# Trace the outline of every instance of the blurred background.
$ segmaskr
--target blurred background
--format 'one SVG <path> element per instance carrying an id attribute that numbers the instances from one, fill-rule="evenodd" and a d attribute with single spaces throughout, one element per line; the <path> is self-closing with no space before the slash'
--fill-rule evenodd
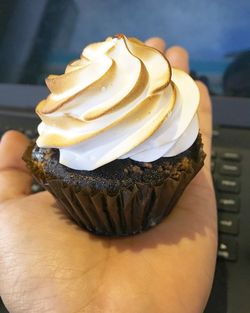
<path id="1" fill-rule="evenodd" d="M 121 33 L 144 40 L 152 36 L 159 36 L 166 40 L 167 46 L 176 45 L 184 46 L 190 52 L 191 74 L 195 79 L 201 79 L 208 87 L 212 95 L 214 122 L 212 171 L 215 179 L 218 198 L 228 204 L 218 203 L 219 247 L 218 253 L 222 259 L 217 264 L 213 289 L 205 313 L 249 313 L 249 295 L 250 285 L 249 264 L 250 254 L 249 237 L 250 169 L 249 165 L 250 151 L 250 0 L 108 0 L 0 0 L 0 137 L 6 130 L 15 129 L 21 131 L 31 138 L 36 138 L 38 120 L 33 113 L 35 104 L 47 95 L 47 89 L 40 86 L 49 74 L 62 74 L 68 62 L 79 57 L 84 47 L 92 42 L 105 40 L 106 37 Z M 33 184 L 32 191 L 36 192 L 40 190 L 38 185 Z M 3 306 L 0 299 L 0 312 L 7 313 Z M 215 97 L 223 95 L 232 97 Z M 229 169 L 237 170 L 230 173 Z"/>
<path id="2" fill-rule="evenodd" d="M 104 40 L 107 36 L 111 36 L 117 33 L 123 33 L 128 36 L 134 36 L 144 40 L 151 36 L 159 36 L 165 39 L 168 45 L 183 45 L 190 53 L 192 75 L 204 81 L 208 86 L 211 93 L 215 95 L 250 96 L 250 0 L 214 0 L 208 1 L 186 0 L 104 0 L 32 0 L 0 0 L 0 82 L 8 83 L 43 84 L 46 76 L 50 73 L 58 74 L 63 72 L 66 65 L 70 60 L 78 58 L 84 46 L 91 42 Z"/>

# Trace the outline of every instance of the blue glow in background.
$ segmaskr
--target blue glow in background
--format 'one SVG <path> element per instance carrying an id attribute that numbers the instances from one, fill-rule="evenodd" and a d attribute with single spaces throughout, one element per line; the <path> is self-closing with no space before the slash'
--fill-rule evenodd
<path id="1" fill-rule="evenodd" d="M 222 58 L 227 53 L 238 51 L 245 49 L 250 48 L 250 0 L 213 0 L 209 1 L 201 0 L 110 0 L 75 0 L 78 13 L 74 36 L 71 43 L 72 52 L 81 50 L 83 46 L 94 39 L 101 40 L 110 35 L 120 32 L 127 34 L 129 36 L 135 36 L 143 40 L 151 36 L 160 36 L 167 40 L 169 45 L 177 44 L 182 45 L 188 49 L 192 59 L 199 60 L 217 60 Z"/>

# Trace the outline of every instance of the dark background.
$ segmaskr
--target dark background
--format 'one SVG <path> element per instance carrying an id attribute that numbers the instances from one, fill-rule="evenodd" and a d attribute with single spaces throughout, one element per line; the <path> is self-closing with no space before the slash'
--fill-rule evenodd
<path id="1" fill-rule="evenodd" d="M 144 40 L 151 36 L 160 36 L 166 40 L 169 45 L 181 45 L 188 49 L 191 59 L 191 67 L 197 75 L 208 81 L 211 92 L 215 94 L 225 93 L 223 89 L 223 74 L 228 67 L 242 51 L 250 50 L 250 1 L 244 0 L 214 0 L 208 1 L 186 0 L 86 0 L 1 0 L 0 5 L 0 82 L 43 84 L 44 78 L 50 73 L 62 73 L 65 66 L 69 61 L 79 56 L 84 46 L 90 42 L 103 40 L 108 36 L 118 33 L 124 33 L 128 36 L 134 36 Z"/>

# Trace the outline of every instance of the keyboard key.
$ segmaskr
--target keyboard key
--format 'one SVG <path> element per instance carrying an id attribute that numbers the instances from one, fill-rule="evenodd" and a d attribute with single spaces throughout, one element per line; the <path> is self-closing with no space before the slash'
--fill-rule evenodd
<path id="1" fill-rule="evenodd" d="M 241 156 L 238 152 L 228 151 L 226 152 L 225 152 L 220 155 L 222 159 L 226 160 L 235 161 L 239 162 L 241 160 Z"/>
<path id="2" fill-rule="evenodd" d="M 220 134 L 218 129 L 213 129 L 212 132 L 212 136 L 214 137 L 218 137 L 219 135 Z"/>
<path id="3" fill-rule="evenodd" d="M 42 191 L 43 189 L 39 184 L 35 183 L 33 183 L 31 189 L 32 193 L 36 193 Z"/>
<path id="4" fill-rule="evenodd" d="M 222 174 L 230 176 L 239 176 L 241 173 L 241 169 L 240 164 L 234 163 L 223 163 L 219 165 L 219 173 Z"/>
<path id="5" fill-rule="evenodd" d="M 216 150 L 213 148 L 212 151 L 211 156 L 213 159 L 216 158 L 217 154 Z"/>
<path id="6" fill-rule="evenodd" d="M 238 245 L 237 238 L 233 237 L 234 236 L 221 235 L 219 238 L 218 252 L 218 256 L 227 260 L 232 261 L 236 261 L 238 256 Z"/>
<path id="7" fill-rule="evenodd" d="M 218 215 L 218 224 L 219 232 L 225 233 L 228 234 L 237 235 L 239 232 L 239 220 L 238 215 L 234 214 L 227 213 L 223 213 L 219 212 Z"/>
<path id="8" fill-rule="evenodd" d="M 238 179 L 234 178 L 218 178 L 216 181 L 216 188 L 220 191 L 225 192 L 236 193 L 236 194 L 240 192 L 240 181 Z"/>
<path id="9" fill-rule="evenodd" d="M 35 132 L 33 130 L 29 129 L 26 129 L 28 130 L 24 130 L 26 131 L 24 132 L 26 136 L 30 138 L 31 139 L 33 139 L 35 136 Z"/>
<path id="10" fill-rule="evenodd" d="M 230 212 L 239 212 L 240 208 L 240 200 L 239 196 L 230 194 L 217 194 L 217 204 L 218 210 L 220 210 Z"/>

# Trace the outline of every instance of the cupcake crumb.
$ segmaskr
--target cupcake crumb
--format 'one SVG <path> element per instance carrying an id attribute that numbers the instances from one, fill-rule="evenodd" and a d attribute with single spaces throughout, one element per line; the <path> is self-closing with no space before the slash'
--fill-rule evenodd
<path id="1" fill-rule="evenodd" d="M 144 162 L 143 165 L 145 168 L 151 169 L 152 168 L 152 164 L 147 162 Z"/>
<path id="2" fill-rule="evenodd" d="M 127 168 L 125 168 L 124 171 L 127 175 L 128 173 L 129 172 Z"/>
<path id="3" fill-rule="evenodd" d="M 158 167 L 158 172 L 162 172 L 163 171 L 163 167 L 161 166 Z"/>
<path id="4" fill-rule="evenodd" d="M 132 170 L 133 172 L 141 175 L 142 173 L 143 175 L 143 172 L 140 168 L 139 166 L 135 165 L 133 167 L 132 165 Z"/>
<path id="5" fill-rule="evenodd" d="M 179 180 L 180 174 L 180 173 L 175 171 L 174 173 L 171 173 L 171 178 L 175 180 Z"/>
<path id="6" fill-rule="evenodd" d="M 170 171 L 167 169 L 165 169 L 164 172 L 165 174 L 169 175 Z"/>
<path id="7" fill-rule="evenodd" d="M 188 161 L 187 157 L 184 157 L 182 161 L 177 165 L 177 169 L 181 171 L 186 171 L 189 167 L 189 159 Z"/>

